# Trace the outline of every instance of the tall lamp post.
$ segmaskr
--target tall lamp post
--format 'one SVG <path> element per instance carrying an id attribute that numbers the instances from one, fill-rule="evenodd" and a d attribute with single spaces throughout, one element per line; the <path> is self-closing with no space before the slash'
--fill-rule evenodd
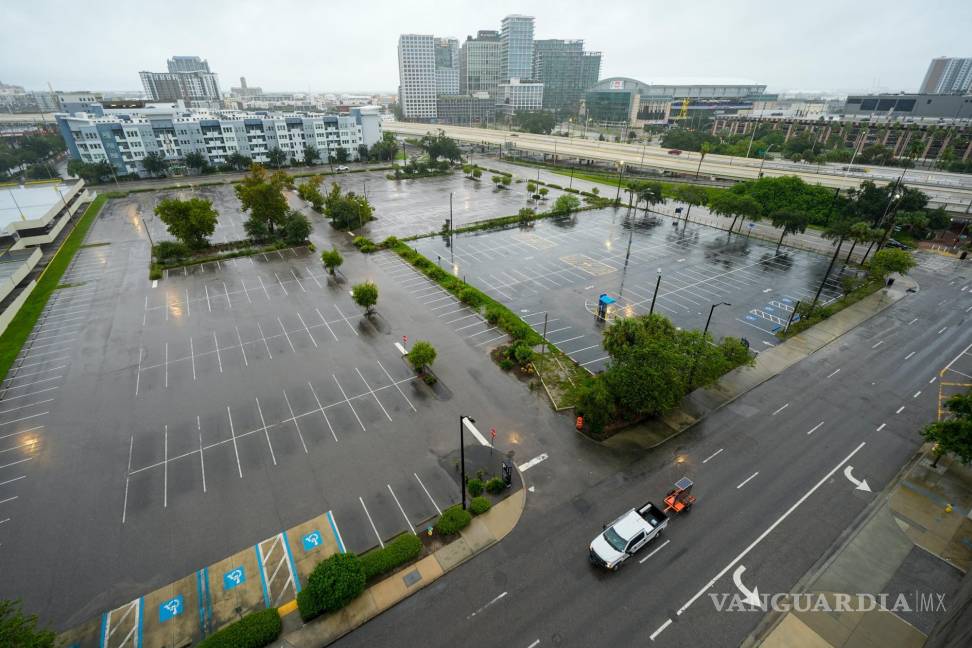
<path id="1" fill-rule="evenodd" d="M 762 178 L 763 174 L 763 166 L 765 163 L 767 157 L 772 148 L 773 148 L 774 144 L 772 144 L 764 151 L 758 173 L 758 178 Z"/>
<path id="2" fill-rule="evenodd" d="M 732 305 L 726 302 L 722 302 L 720 303 L 712 304 L 706 322 L 703 333 L 701 344 L 706 344 L 705 337 L 710 324 L 713 313 L 715 308 L 722 305 L 730 306 Z M 701 348 L 697 353 L 693 364 L 688 383 L 689 389 L 692 386 L 698 362 L 699 355 L 701 354 Z"/>
<path id="3" fill-rule="evenodd" d="M 620 193 L 621 183 L 623 175 L 624 169 L 624 161 L 618 161 L 619 172 L 617 188 L 615 203 L 618 203 L 620 199 Z"/>
<path id="4" fill-rule="evenodd" d="M 461 481 L 460 485 L 462 509 L 466 510 L 466 481 L 464 455 L 464 425 L 467 420 L 471 423 L 475 424 L 475 420 L 470 417 L 463 415 L 459 416 L 459 439 L 460 455 L 461 477 Z"/>

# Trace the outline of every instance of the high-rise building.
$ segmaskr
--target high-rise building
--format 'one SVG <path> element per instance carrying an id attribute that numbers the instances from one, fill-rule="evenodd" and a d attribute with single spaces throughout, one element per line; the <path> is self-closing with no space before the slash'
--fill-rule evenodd
<path id="1" fill-rule="evenodd" d="M 436 118 L 436 78 L 435 39 L 432 35 L 410 34 L 403 34 L 399 36 L 398 51 L 399 73 L 400 82 L 399 89 L 399 104 L 404 119 L 428 120 Z"/>
<path id="2" fill-rule="evenodd" d="M 595 85 L 598 79 L 600 64 L 600 53 L 584 53 L 582 40 L 547 39 L 534 41 L 534 57 L 532 79 L 544 83 L 543 100 L 543 109 L 576 112 L 584 96 L 584 92 Z"/>
<path id="3" fill-rule="evenodd" d="M 534 29 L 534 18 L 530 16 L 519 15 L 513 14 L 503 18 L 501 24 L 501 75 L 503 80 L 516 79 L 528 79 L 532 76 L 534 43 L 533 39 Z"/>
<path id="4" fill-rule="evenodd" d="M 491 30 L 479 30 L 475 38 L 469 35 L 460 50 L 460 75 L 459 79 L 460 93 L 464 95 L 471 95 L 477 92 L 485 92 L 495 96 L 497 84 L 502 80 L 501 63 L 501 49 L 500 32 Z"/>
<path id="5" fill-rule="evenodd" d="M 208 61 L 197 56 L 175 56 L 167 60 L 167 68 L 170 73 L 181 72 L 210 72 Z"/>
<path id="6" fill-rule="evenodd" d="M 434 51 L 435 65 L 436 89 L 437 95 L 456 95 L 460 94 L 459 81 L 459 46 L 457 38 L 436 38 Z"/>
<path id="7" fill-rule="evenodd" d="M 920 88 L 919 94 L 964 94 L 969 92 L 972 87 L 972 58 L 939 57 L 932 59 Z"/>
<path id="8" fill-rule="evenodd" d="M 496 111 L 510 115 L 520 112 L 531 112 L 541 110 L 543 103 L 544 85 L 538 82 L 524 81 L 515 78 L 502 82 L 497 86 L 497 95 L 495 101 Z"/>

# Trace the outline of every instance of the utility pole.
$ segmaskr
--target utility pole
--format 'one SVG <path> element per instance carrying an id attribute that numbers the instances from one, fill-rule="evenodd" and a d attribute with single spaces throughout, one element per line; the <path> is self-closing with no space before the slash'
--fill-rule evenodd
<path id="1" fill-rule="evenodd" d="M 731 306 L 732 305 L 726 302 L 720 302 L 722 303 L 712 304 L 703 332 L 701 343 L 702 345 L 706 344 L 706 336 L 711 320 L 715 308 L 721 305 Z M 688 384 L 689 389 L 691 389 L 694 379 L 694 377 L 697 367 L 699 355 L 701 354 L 701 346 L 700 349 L 696 354 L 690 374 Z"/>
<path id="2" fill-rule="evenodd" d="M 808 311 L 808 318 L 817 302 L 828 277 L 840 252 L 844 239 L 842 235 L 838 241 L 837 247 L 826 272 L 820 284 Z M 839 188 L 836 188 L 830 211 L 830 220 L 833 221 L 833 213 L 836 202 L 839 195 Z"/>
<path id="3" fill-rule="evenodd" d="M 657 279 L 656 284 L 655 290 L 653 295 L 650 308 L 649 315 L 653 314 L 654 307 L 655 305 L 655 301 L 657 297 L 661 279 L 661 275 L 659 274 Z"/>
<path id="4" fill-rule="evenodd" d="M 460 455 L 461 477 L 461 481 L 460 485 L 462 509 L 466 510 L 466 480 L 464 454 L 464 431 L 463 427 L 466 420 L 474 424 L 475 420 L 462 414 L 459 418 L 459 437 Z"/>
<path id="5" fill-rule="evenodd" d="M 619 172 L 617 188 L 615 203 L 618 204 L 620 199 L 620 193 L 621 183 L 623 175 L 624 169 L 624 162 L 619 160 L 618 164 L 619 168 Z"/>

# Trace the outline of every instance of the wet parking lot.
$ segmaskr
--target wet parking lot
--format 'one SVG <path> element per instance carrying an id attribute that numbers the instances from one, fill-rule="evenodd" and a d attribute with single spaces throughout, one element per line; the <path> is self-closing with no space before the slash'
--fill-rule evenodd
<path id="1" fill-rule="evenodd" d="M 726 335 L 745 337 L 756 351 L 776 344 L 775 332 L 786 324 L 797 302 L 812 300 L 829 262 L 828 257 L 769 244 L 715 229 L 633 211 L 611 208 L 536 222 L 532 227 L 422 239 L 413 244 L 419 251 L 513 309 L 540 333 L 546 328 L 547 338 L 592 373 L 604 368 L 608 357 L 600 343 L 603 324 L 596 319 L 598 298 L 604 293 L 615 300 L 608 309 L 608 318 L 649 313 L 658 286 L 653 308 L 683 328 L 703 328 L 712 304 L 731 304 L 716 310 L 709 330 L 717 339 Z M 838 272 L 824 286 L 820 298 L 824 303 L 840 295 Z"/>

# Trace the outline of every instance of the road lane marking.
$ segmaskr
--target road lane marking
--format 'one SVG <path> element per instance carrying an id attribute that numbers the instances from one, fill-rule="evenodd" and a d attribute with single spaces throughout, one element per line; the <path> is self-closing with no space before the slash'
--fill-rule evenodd
<path id="1" fill-rule="evenodd" d="M 898 414 L 900 414 L 905 408 L 904 404 L 897 409 L 895 413 Z"/>
<path id="2" fill-rule="evenodd" d="M 938 377 L 933 376 L 928 382 L 929 384 L 933 383 L 936 379 Z"/>
<path id="3" fill-rule="evenodd" d="M 807 436 L 811 434 L 818 429 L 824 424 L 824 421 L 822 421 L 816 425 L 807 432 Z"/>
<path id="4" fill-rule="evenodd" d="M 876 427 L 876 431 L 878 431 L 878 432 L 882 430 L 886 427 L 886 423 L 882 423 L 877 429 Z"/>
<path id="5" fill-rule="evenodd" d="M 723 452 L 724 448 L 721 448 L 715 452 L 701 462 L 704 464 L 718 455 Z"/>
<path id="6" fill-rule="evenodd" d="M 502 599 L 507 596 L 508 592 L 504 591 L 504 592 L 494 598 L 474 612 L 467 617 L 468 620 L 484 611 L 489 607 L 496 603 Z"/>
<path id="7" fill-rule="evenodd" d="M 639 564 L 642 564 L 663 548 L 668 544 L 669 544 L 670 540 L 664 540 L 666 541 L 653 550 L 643 558 L 639 560 Z"/>
<path id="8" fill-rule="evenodd" d="M 908 321 L 908 325 L 914 324 L 914 323 L 918 321 L 918 319 L 917 317 L 915 318 L 909 322 Z"/>
<path id="9" fill-rule="evenodd" d="M 785 512 L 765 530 L 745 549 L 739 554 L 702 588 L 677 610 L 677 615 L 680 615 L 697 600 L 721 578 L 732 569 L 776 528 L 824 484 L 867 444 L 862 442 L 852 451 Z"/>
<path id="10" fill-rule="evenodd" d="M 911 352 L 903 359 L 907 360 L 909 359 L 916 354 L 916 350 Z"/>
<path id="11" fill-rule="evenodd" d="M 874 344 L 871 348 L 874 349 L 883 344 L 885 342 L 882 340 Z"/>
<path id="12" fill-rule="evenodd" d="M 937 334 L 941 334 L 942 333 L 948 329 L 948 326 L 945 326 L 937 332 Z"/>
<path id="13" fill-rule="evenodd" d="M 922 392 L 923 391 L 919 390 L 913 396 L 913 398 L 917 398 Z"/>
<path id="14" fill-rule="evenodd" d="M 785 409 L 789 406 L 789 403 L 786 403 L 772 413 L 772 417 L 776 415 Z"/>
<path id="15" fill-rule="evenodd" d="M 736 488 L 739 489 L 759 474 L 759 471 L 757 471 L 738 485 L 737 486 Z"/>
<path id="16" fill-rule="evenodd" d="M 837 369 L 826 376 L 828 378 L 832 377 L 841 371 L 841 369 L 839 368 Z"/>
<path id="17" fill-rule="evenodd" d="M 650 641 L 654 641 L 657 636 L 662 632 L 672 623 L 672 619 L 668 618 L 661 626 L 652 633 L 649 637 Z"/>

